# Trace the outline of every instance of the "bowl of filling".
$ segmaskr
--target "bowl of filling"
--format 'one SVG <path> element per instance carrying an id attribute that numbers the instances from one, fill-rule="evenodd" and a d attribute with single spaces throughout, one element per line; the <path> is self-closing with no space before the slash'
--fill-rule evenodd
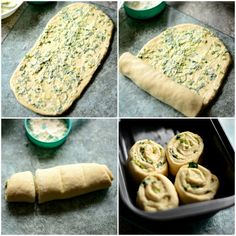
<path id="1" fill-rule="evenodd" d="M 16 0 L 1 0 L 1 19 L 4 19 L 12 15 L 21 5 L 24 1 Z"/>
<path id="2" fill-rule="evenodd" d="M 69 119 L 25 119 L 25 123 L 24 123 L 26 131 L 27 136 L 30 141 L 36 145 L 45 148 L 52 148 L 57 147 L 64 143 L 69 134 L 71 130 L 72 125 L 72 121 Z"/>
<path id="3" fill-rule="evenodd" d="M 148 19 L 153 17 L 157 15 L 166 7 L 166 3 L 162 1 L 158 1 L 155 0 L 151 1 L 128 1 L 124 2 L 124 8 L 127 14 L 133 18 L 140 19 Z"/>

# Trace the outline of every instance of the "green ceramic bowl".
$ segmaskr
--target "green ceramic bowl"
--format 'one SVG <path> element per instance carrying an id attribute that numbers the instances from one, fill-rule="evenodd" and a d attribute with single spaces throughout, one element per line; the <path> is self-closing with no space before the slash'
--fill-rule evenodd
<path id="1" fill-rule="evenodd" d="M 147 9 L 138 10 L 131 8 L 127 5 L 127 2 L 124 2 L 124 8 L 127 14 L 128 15 L 133 18 L 138 19 L 148 19 L 153 17 L 157 15 L 162 11 L 163 11 L 166 6 L 166 3 L 164 2 L 162 2 L 155 6 Z"/>
<path id="2" fill-rule="evenodd" d="M 26 134 L 29 140 L 36 145 L 40 147 L 47 148 L 54 148 L 59 146 L 65 142 L 71 130 L 72 126 L 72 120 L 68 119 L 64 119 L 67 125 L 67 130 L 63 137 L 55 141 L 48 142 L 44 142 L 39 140 L 35 137 L 33 135 L 30 130 L 29 125 L 29 119 L 25 119 L 24 124 L 26 130 Z"/>

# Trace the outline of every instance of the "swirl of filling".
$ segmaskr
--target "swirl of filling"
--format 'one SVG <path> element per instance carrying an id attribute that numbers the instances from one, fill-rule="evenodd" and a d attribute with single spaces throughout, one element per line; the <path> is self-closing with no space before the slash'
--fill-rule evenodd
<path id="1" fill-rule="evenodd" d="M 129 152 L 129 157 L 127 163 L 128 168 L 135 181 L 139 183 L 147 176 L 151 174 L 156 174 L 161 173 L 159 174 L 167 175 L 168 173 L 168 167 L 165 155 L 165 151 L 163 147 L 152 140 L 145 139 L 143 140 L 137 141 L 132 147 Z"/>
<path id="2" fill-rule="evenodd" d="M 153 212 L 166 210 L 174 208 L 178 206 L 179 205 L 179 201 L 178 196 L 173 184 L 172 183 L 167 177 L 161 174 L 157 174 L 152 176 L 151 175 L 146 177 L 141 183 L 138 190 L 137 197 L 136 201 L 138 206 L 145 211 Z"/>
<path id="3" fill-rule="evenodd" d="M 175 183 L 175 187 L 178 193 L 181 202 L 185 204 L 188 203 L 198 202 L 213 199 L 219 187 L 219 182 L 218 178 L 209 171 L 209 170 L 202 166 L 196 163 L 191 162 L 187 165 L 182 166 L 178 172 L 176 176 Z"/>
<path id="4" fill-rule="evenodd" d="M 190 162 L 195 162 L 197 163 L 203 151 L 204 146 L 202 138 L 198 135 L 188 131 L 186 131 L 178 134 L 171 139 L 168 144 L 166 150 L 166 156 L 168 161 L 171 174 L 175 176 L 180 168 L 182 166 L 189 163 Z"/>

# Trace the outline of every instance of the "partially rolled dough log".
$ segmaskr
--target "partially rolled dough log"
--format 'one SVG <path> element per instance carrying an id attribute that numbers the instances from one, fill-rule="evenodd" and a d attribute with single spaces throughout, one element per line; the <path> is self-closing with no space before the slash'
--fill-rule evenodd
<path id="1" fill-rule="evenodd" d="M 124 75 L 131 79 L 137 86 L 141 88 L 154 97 L 167 104 L 171 106 L 185 115 L 190 117 L 197 116 L 201 110 L 203 105 L 203 99 L 197 94 L 193 92 L 189 89 L 185 87 L 180 85 L 164 75 L 155 70 L 151 65 L 145 63 L 140 59 L 136 57 L 130 53 L 126 52 L 121 56 L 119 60 L 119 64 L 120 72 Z"/>
<path id="2" fill-rule="evenodd" d="M 213 100 L 222 83 L 231 62 L 231 56 L 221 40 L 208 29 L 199 25 L 193 24 L 180 24 L 167 29 L 157 36 L 146 43 L 138 53 L 137 58 L 128 53 L 124 53 L 120 58 L 120 72 L 132 80 L 139 87 L 161 101 L 171 106 L 182 113 L 187 116 L 195 116 Z"/>
<path id="3" fill-rule="evenodd" d="M 36 195 L 34 178 L 33 174 L 29 171 L 25 171 L 27 172 L 21 172 L 14 174 L 8 179 L 6 183 L 5 198 L 8 202 L 34 202 L 35 200 Z"/>
<path id="4" fill-rule="evenodd" d="M 34 202 L 37 194 L 39 204 L 42 203 L 53 200 L 70 198 L 94 191 L 110 187 L 113 179 L 112 173 L 111 172 L 106 165 L 104 165 L 93 163 L 84 163 L 82 164 L 75 164 L 60 166 L 55 167 L 47 169 L 39 169 L 36 171 L 35 182 L 33 176 L 31 172 L 27 171 L 28 172 L 17 173 L 11 176 L 7 182 L 6 187 L 5 197 L 7 201 L 14 202 Z"/>

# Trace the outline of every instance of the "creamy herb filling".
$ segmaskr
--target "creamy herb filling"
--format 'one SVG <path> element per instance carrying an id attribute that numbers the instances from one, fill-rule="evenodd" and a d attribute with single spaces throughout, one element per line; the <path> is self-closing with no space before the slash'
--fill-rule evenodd
<path id="1" fill-rule="evenodd" d="M 217 40 L 210 40 L 216 37 L 208 29 L 201 28 L 181 30 L 177 28 L 170 28 L 163 32 L 160 41 L 155 45 L 151 42 L 139 52 L 138 57 L 150 64 L 156 69 L 160 69 L 165 75 L 178 83 L 183 85 L 199 94 L 202 89 L 207 86 L 210 82 L 215 80 L 218 74 L 224 74 L 224 73 L 220 64 L 219 57 L 226 61 L 228 52 L 222 44 Z M 217 63 L 212 63 L 212 61 L 217 61 Z M 199 75 L 194 76 L 195 72 Z M 204 52 L 202 53 L 203 48 L 205 48 Z"/>
<path id="2" fill-rule="evenodd" d="M 91 5 L 85 4 L 86 5 L 70 9 L 65 8 L 59 13 L 59 17 L 55 21 L 50 23 L 43 33 L 35 48 L 28 53 L 25 57 L 22 65 L 19 70 L 19 75 L 16 81 L 15 90 L 18 96 L 24 99 L 25 102 L 36 108 L 58 113 L 62 112 L 64 103 L 70 102 L 71 97 L 76 96 L 79 84 L 88 76 L 88 73 L 99 65 L 102 58 L 101 50 L 108 47 L 111 34 L 109 30 L 112 26 L 111 20 L 104 14 Z"/>
<path id="3" fill-rule="evenodd" d="M 65 121 L 64 120 L 54 119 L 30 119 L 29 121 L 28 119 L 28 124 L 29 130 L 32 136 L 41 141 L 45 142 L 49 142 L 56 141 L 60 139 L 65 136 L 65 134 L 67 131 L 67 125 Z"/>

